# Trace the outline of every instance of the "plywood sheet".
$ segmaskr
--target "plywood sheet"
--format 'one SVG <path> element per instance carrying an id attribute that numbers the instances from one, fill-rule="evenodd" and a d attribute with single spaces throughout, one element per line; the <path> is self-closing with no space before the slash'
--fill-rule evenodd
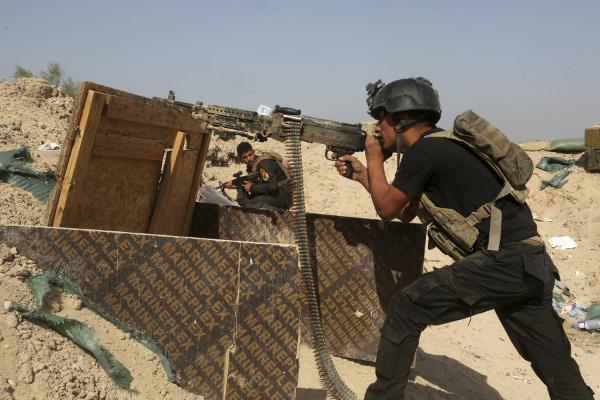
<path id="1" fill-rule="evenodd" d="M 324 330 L 329 350 L 332 354 L 361 360 L 374 361 L 378 347 L 379 329 L 383 323 L 386 306 L 394 292 L 410 283 L 421 273 L 424 256 L 425 230 L 423 225 L 380 221 L 347 217 L 312 214 L 307 214 L 307 221 L 312 262 L 316 267 Z M 191 236 L 273 243 L 294 243 L 292 215 L 288 212 L 251 209 L 198 203 L 191 229 Z M 303 337 L 309 340 L 308 329 L 303 329 Z"/>
<path id="2" fill-rule="evenodd" d="M 298 295 L 298 273 L 296 247 L 289 246 L 97 231 L 38 227 L 0 226 L 0 242 L 17 247 L 21 254 L 33 260 L 44 270 L 51 269 L 60 264 L 66 274 L 96 305 L 100 311 L 111 315 L 153 338 L 167 355 L 175 370 L 178 384 L 189 391 L 203 395 L 207 400 L 226 399 L 264 399 L 269 398 L 294 399 L 298 376 L 297 348 L 300 313 Z"/>

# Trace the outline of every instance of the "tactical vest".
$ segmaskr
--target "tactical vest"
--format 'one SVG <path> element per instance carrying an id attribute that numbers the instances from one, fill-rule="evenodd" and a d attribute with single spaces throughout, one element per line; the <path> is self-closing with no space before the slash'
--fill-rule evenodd
<path id="1" fill-rule="evenodd" d="M 476 225 L 485 219 L 490 218 L 490 227 L 487 250 L 495 251 L 499 250 L 502 227 L 502 214 L 495 201 L 509 195 L 519 202 L 524 204 L 528 193 L 526 185 L 533 172 L 533 162 L 521 147 L 513 143 L 497 128 L 471 110 L 469 110 L 456 117 L 453 130 L 437 132 L 427 135 L 424 139 L 431 137 L 442 137 L 460 143 L 470 150 L 488 165 L 502 181 L 503 187 L 492 201 L 481 206 L 465 218 L 455 210 L 436 206 L 426 194 L 421 195 L 418 214 L 422 221 L 428 225 L 428 234 L 430 238 L 441 251 L 457 260 L 474 252 L 479 233 Z"/>
<path id="2" fill-rule="evenodd" d="M 269 160 L 275 161 L 275 162 L 285 175 L 285 179 L 278 182 L 278 188 L 282 188 L 289 189 L 291 182 L 291 177 L 287 169 L 284 164 L 283 159 L 280 155 L 274 152 L 263 152 L 259 156 L 252 165 L 252 171 L 258 171 L 258 166 L 262 161 Z"/>

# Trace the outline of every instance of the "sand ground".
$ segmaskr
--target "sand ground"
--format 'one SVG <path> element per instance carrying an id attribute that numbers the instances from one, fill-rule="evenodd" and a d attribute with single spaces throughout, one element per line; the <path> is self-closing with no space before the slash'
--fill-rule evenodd
<path id="1" fill-rule="evenodd" d="M 76 298 L 64 295 L 56 297 L 50 306 L 53 311 L 88 322 L 93 326 L 101 342 L 133 373 L 135 394 L 120 391 L 96 364 L 95 360 L 58 334 L 22 320 L 17 313 L 0 308 L 0 399 L 201 399 L 168 382 L 155 356 L 113 326 L 82 307 Z M 409 399 L 511 399 L 528 400 L 548 398 L 545 388 L 528 365 L 515 351 L 492 311 L 466 320 L 427 329 L 422 337 L 415 367 L 407 391 Z M 531 192 L 529 204 L 537 216 L 552 220 L 538 222 L 539 233 L 548 242 L 549 237 L 569 235 L 577 244 L 577 248 L 569 250 L 550 249 L 550 253 L 560 270 L 563 282 L 569 286 L 579 301 L 600 302 L 600 207 L 596 204 L 600 198 L 600 174 L 587 173 L 580 165 L 575 165 L 564 188 L 539 190 L 540 181 L 550 178 L 550 173 L 537 169 L 529 185 Z M 48 141 L 62 143 L 65 134 L 73 103 L 53 87 L 40 80 L 25 79 L 14 83 L 0 83 L 0 151 L 11 149 L 23 144 L 32 149 L 35 169 L 56 168 L 56 162 L 45 161 L 37 146 Z M 331 162 L 324 160 L 324 146 L 303 143 L 303 154 L 307 211 L 377 219 L 368 195 L 360 185 L 336 175 Z M 46 207 L 29 193 L 0 182 L 0 224 L 42 224 Z M 25 285 L 16 278 L 23 269 L 37 271 L 35 263 L 20 256 L 17 251 L 0 244 L 0 301 L 15 300 L 31 305 L 33 301 Z M 589 386 L 600 393 L 600 376 L 595 369 L 600 361 L 600 335 L 576 331 L 568 327 L 573 319 L 566 318 L 565 328 L 572 343 L 572 352 Z M 216 186 L 244 167 L 230 160 L 238 140 L 224 141 L 214 138 L 210 150 L 210 159 L 203 177 L 204 185 Z M 300 349 L 300 370 L 298 399 L 324 399 L 310 348 L 302 345 Z M 374 367 L 370 364 L 335 357 L 341 376 L 360 397 L 374 378 Z M 534 162 L 547 155 L 578 159 L 582 154 L 558 154 L 539 150 L 544 147 L 544 141 L 524 144 Z M 426 250 L 424 270 L 448 264 L 451 260 L 436 250 Z M 255 147 L 285 153 L 282 143 L 270 141 Z M 387 179 L 392 179 L 395 167 L 395 157 L 386 164 Z"/>

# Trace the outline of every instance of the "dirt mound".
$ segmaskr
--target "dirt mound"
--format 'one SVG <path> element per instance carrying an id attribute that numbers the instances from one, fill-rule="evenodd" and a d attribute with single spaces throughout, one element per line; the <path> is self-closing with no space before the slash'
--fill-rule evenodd
<path id="1" fill-rule="evenodd" d="M 39 157 L 38 146 L 44 143 L 51 142 L 61 144 L 66 134 L 73 106 L 73 99 L 62 94 L 59 89 L 42 79 L 34 78 L 22 78 L 13 83 L 0 83 L 0 142 L 0 150 L 12 149 L 22 145 L 27 146 L 36 162 L 38 168 L 46 167 L 45 162 Z M 52 168 L 56 165 L 47 165 Z"/>

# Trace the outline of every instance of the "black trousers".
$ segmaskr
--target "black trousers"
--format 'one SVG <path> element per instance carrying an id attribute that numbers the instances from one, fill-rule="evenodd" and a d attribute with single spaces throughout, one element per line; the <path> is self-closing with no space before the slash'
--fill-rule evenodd
<path id="1" fill-rule="evenodd" d="M 570 344 L 562 327 L 562 320 L 552 308 L 552 292 L 557 271 L 544 247 L 517 243 L 508 245 L 496 252 L 478 252 L 453 264 L 422 275 L 410 285 L 393 296 L 388 307 L 386 320 L 382 329 L 376 364 L 377 381 L 369 386 L 365 395 L 365 400 L 402 400 L 413 356 L 417 348 L 421 332 L 429 325 L 437 325 L 461 319 L 494 309 L 510 339 L 521 356 L 528 361 L 539 378 L 546 384 L 551 400 L 593 400 L 593 391 L 585 384 L 577 364 L 570 355 Z"/>

